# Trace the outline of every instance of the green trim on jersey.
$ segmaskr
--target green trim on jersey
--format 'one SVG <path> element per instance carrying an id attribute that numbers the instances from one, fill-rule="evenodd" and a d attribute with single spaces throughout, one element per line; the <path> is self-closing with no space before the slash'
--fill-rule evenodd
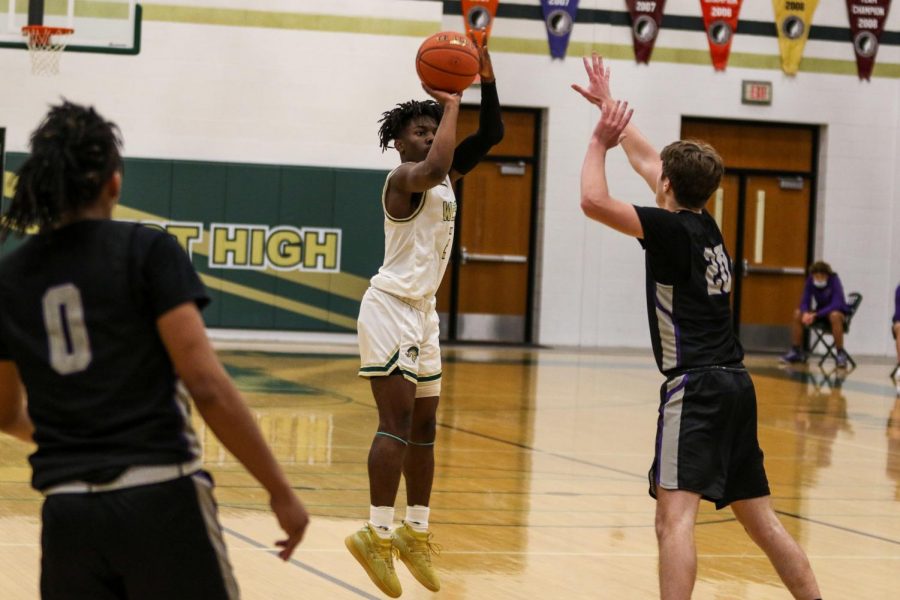
<path id="1" fill-rule="evenodd" d="M 423 383 L 433 381 L 440 380 L 442 376 L 442 372 L 438 372 L 438 373 L 430 375 L 421 375 L 417 377 L 418 383 Z"/>
<path id="2" fill-rule="evenodd" d="M 409 222 L 416 218 L 421 213 L 424 208 L 426 199 L 430 191 L 430 189 L 422 193 L 422 197 L 418 207 L 414 213 L 408 217 L 400 219 L 392 217 L 387 210 L 385 203 L 385 195 L 382 196 L 382 204 L 385 217 L 389 220 L 396 223 L 404 223 Z"/>

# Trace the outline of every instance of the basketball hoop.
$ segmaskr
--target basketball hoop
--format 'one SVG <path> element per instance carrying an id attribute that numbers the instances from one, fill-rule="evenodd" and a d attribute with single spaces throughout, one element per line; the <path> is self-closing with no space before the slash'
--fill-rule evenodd
<path id="1" fill-rule="evenodd" d="M 26 43 L 31 61 L 32 73 L 36 75 L 56 75 L 59 71 L 59 61 L 62 53 L 66 46 L 68 36 L 74 33 L 74 29 L 37 25 L 29 25 L 22 28 L 22 33 L 27 39 Z"/>

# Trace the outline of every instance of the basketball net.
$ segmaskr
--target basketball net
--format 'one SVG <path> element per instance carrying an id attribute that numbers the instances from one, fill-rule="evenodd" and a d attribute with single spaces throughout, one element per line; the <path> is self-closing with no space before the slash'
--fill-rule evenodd
<path id="1" fill-rule="evenodd" d="M 75 33 L 73 29 L 32 25 L 22 27 L 22 32 L 26 39 L 26 43 L 31 61 L 32 73 L 36 75 L 50 76 L 59 74 L 59 61 L 67 42 L 67 36 Z"/>

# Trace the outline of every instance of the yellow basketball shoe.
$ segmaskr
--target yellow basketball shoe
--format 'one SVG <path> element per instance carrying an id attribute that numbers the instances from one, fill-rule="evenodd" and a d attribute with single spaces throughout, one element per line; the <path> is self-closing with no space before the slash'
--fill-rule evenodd
<path id="1" fill-rule="evenodd" d="M 393 545 L 399 552 L 399 557 L 418 581 L 429 590 L 436 592 L 440 590 L 440 580 L 432 565 L 431 554 L 439 554 L 440 547 L 430 541 L 433 536 L 432 532 L 419 532 L 413 529 L 405 520 L 402 525 L 395 530 L 393 536 Z"/>
<path id="2" fill-rule="evenodd" d="M 389 597 L 396 598 L 402 594 L 402 589 L 394 568 L 392 540 L 379 537 L 370 524 L 366 523 L 364 527 L 355 533 L 345 538 L 345 544 L 350 552 L 362 566 L 374 584 Z"/>

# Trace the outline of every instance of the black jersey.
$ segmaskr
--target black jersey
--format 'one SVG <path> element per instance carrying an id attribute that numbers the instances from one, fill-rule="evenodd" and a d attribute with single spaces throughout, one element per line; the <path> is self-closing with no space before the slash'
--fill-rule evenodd
<path id="1" fill-rule="evenodd" d="M 712 217 L 705 211 L 698 213 L 687 210 L 675 212 L 657 208 L 635 207 L 645 235 L 640 241 L 645 250 L 647 307 L 653 349 L 658 367 L 665 374 L 671 374 L 684 369 L 738 363 L 743 359 L 743 350 L 733 331 L 730 304 L 732 281 L 731 260 L 726 251 L 721 233 Z"/>
<path id="2" fill-rule="evenodd" d="M 185 463 L 197 455 L 197 444 L 190 426 L 185 399 L 177 391 L 177 377 L 155 325 L 159 316 L 184 302 L 196 302 L 200 309 L 208 303 L 206 292 L 185 252 L 170 234 L 138 225 L 104 220 L 79 221 L 54 231 L 34 236 L 0 262 L 0 360 L 15 361 L 28 394 L 28 410 L 35 427 L 36 452 L 31 455 L 34 488 L 41 489 L 66 481 L 81 480 L 97 483 L 113 478 L 130 465 Z"/>

